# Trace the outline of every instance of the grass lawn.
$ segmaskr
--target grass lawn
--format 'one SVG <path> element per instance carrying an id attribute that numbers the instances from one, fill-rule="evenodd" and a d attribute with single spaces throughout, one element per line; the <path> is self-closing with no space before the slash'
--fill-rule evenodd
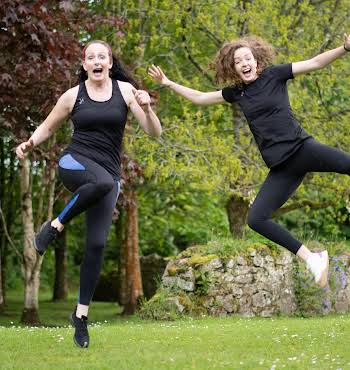
<path id="1" fill-rule="evenodd" d="M 18 321 L 22 306 L 21 301 L 14 297 L 9 300 L 9 309 L 0 316 L 0 369 L 7 369 L 155 369 L 282 369 L 350 369 L 350 315 L 315 318 L 286 318 L 280 317 L 271 319 L 230 317 L 226 318 L 207 318 L 195 319 L 189 318 L 173 322 L 142 321 L 137 317 L 123 318 L 117 315 L 118 307 L 111 303 L 93 303 L 90 314 L 90 330 L 91 344 L 88 349 L 78 349 L 72 342 L 73 329 L 69 327 L 67 318 L 74 305 L 73 299 L 66 303 L 52 303 L 47 299 L 40 302 L 40 319 L 49 325 L 60 325 L 60 327 L 26 328 L 19 326 Z"/>

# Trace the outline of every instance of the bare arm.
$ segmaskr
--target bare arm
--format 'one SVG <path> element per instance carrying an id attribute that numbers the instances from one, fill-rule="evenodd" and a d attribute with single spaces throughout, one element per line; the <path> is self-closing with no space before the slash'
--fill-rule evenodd
<path id="1" fill-rule="evenodd" d="M 306 73 L 323 68 L 348 52 L 344 49 L 346 48 L 350 50 L 350 36 L 344 35 L 344 45 L 340 47 L 330 50 L 318 55 L 311 59 L 294 63 L 292 63 L 292 71 L 294 76 L 301 74 Z"/>
<path id="2" fill-rule="evenodd" d="M 58 100 L 55 106 L 47 117 L 37 128 L 28 140 L 28 141 L 21 143 L 16 149 L 16 153 L 19 159 L 23 159 L 26 152 L 30 150 L 39 145 L 46 140 L 55 132 L 62 122 L 63 120 L 67 118 L 73 107 L 77 93 L 77 88 L 72 88 L 63 94 Z"/>
<path id="3" fill-rule="evenodd" d="M 149 69 L 149 75 L 157 82 L 164 86 L 167 86 L 175 92 L 180 95 L 184 97 L 194 103 L 200 105 L 204 105 L 217 104 L 226 102 L 222 96 L 221 91 L 207 92 L 207 93 L 192 89 L 176 83 L 168 79 L 160 67 L 152 65 Z"/>
<path id="4" fill-rule="evenodd" d="M 160 122 L 156 114 L 152 109 L 150 104 L 151 100 L 149 95 L 146 91 L 142 90 L 137 90 L 129 83 L 124 82 L 120 81 L 119 83 L 124 99 L 129 107 L 130 110 L 138 122 L 142 130 L 146 132 L 148 135 L 158 137 L 161 135 L 162 129 Z"/>

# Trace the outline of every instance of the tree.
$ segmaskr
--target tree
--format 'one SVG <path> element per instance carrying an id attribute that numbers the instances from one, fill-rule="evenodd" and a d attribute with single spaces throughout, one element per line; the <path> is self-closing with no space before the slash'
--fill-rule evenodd
<path id="1" fill-rule="evenodd" d="M 79 62 L 80 48 L 80 38 L 93 30 L 97 23 L 106 23 L 118 29 L 122 26 L 123 20 L 113 17 L 101 17 L 89 14 L 87 5 L 82 2 L 60 1 L 55 3 L 45 0 L 40 0 L 30 3 L 24 3 L 18 0 L 4 0 L 0 6 L 1 23 L 0 38 L 2 49 L 2 62 L 0 66 L 0 85 L 2 89 L 0 100 L 2 128 L 6 131 L 6 136 L 15 144 L 14 136 L 19 141 L 28 138 L 29 134 L 48 112 L 60 94 L 70 86 L 75 78 L 74 73 Z M 52 162 L 60 150 L 60 145 L 55 145 L 54 148 L 41 147 L 32 153 L 33 164 L 31 170 L 27 159 L 22 163 L 21 174 L 21 208 L 24 240 L 23 259 L 25 290 L 24 307 L 22 321 L 29 324 L 38 323 L 38 296 L 40 269 L 42 258 L 37 256 L 32 245 L 35 217 L 32 210 L 32 196 L 39 197 L 38 203 L 43 205 L 42 192 L 34 193 L 34 188 L 45 189 L 45 167 L 49 168 L 48 173 L 50 184 L 54 185 Z M 49 204 L 48 215 L 52 214 L 54 188 L 52 186 L 49 195 Z M 36 161 L 44 157 L 45 161 L 42 169 Z M 41 218 L 43 214 L 38 214 L 37 219 Z M 36 182 L 31 179 L 32 173 Z"/>
<path id="2" fill-rule="evenodd" d="M 170 2 L 166 0 L 155 2 L 122 1 L 116 0 L 107 2 L 115 12 L 126 14 L 129 20 L 129 32 L 119 45 L 120 51 L 132 60 L 139 60 L 137 55 L 143 55 L 143 59 L 135 67 L 140 76 L 147 76 L 147 68 L 151 63 L 160 64 L 171 79 L 200 90 L 206 91 L 221 88 L 214 84 L 213 73 L 207 68 L 217 51 L 225 41 L 248 34 L 260 35 L 275 46 L 278 52 L 277 62 L 288 62 L 306 59 L 326 49 L 340 44 L 344 26 L 349 18 L 349 9 L 347 1 L 286 1 L 277 3 L 269 0 L 221 1 L 219 7 L 217 1 L 192 1 Z M 165 89 L 160 89 L 159 111 L 165 131 L 159 145 L 147 141 L 137 136 L 131 144 L 137 157 L 144 158 L 146 175 L 159 184 L 171 180 L 177 189 L 179 185 L 220 193 L 227 201 L 227 208 L 231 231 L 241 235 L 248 208 L 267 172 L 245 120 L 234 105 L 231 110 L 223 106 L 199 108 Z M 349 81 L 337 78 L 346 72 L 347 65 L 344 57 L 326 69 L 297 79 L 290 84 L 290 98 L 295 111 L 303 126 L 320 140 L 345 149 L 349 147 L 349 137 L 345 135 L 349 114 L 347 92 Z M 341 204 L 348 191 L 348 178 L 335 175 L 314 174 L 308 177 L 295 196 L 289 203 L 296 203 L 293 207 L 288 206 L 284 211 L 299 206 L 327 207 L 330 199 L 334 204 Z M 145 51 L 141 51 L 137 43 L 147 34 Z M 242 211 L 231 217 L 236 208 L 243 207 Z"/>

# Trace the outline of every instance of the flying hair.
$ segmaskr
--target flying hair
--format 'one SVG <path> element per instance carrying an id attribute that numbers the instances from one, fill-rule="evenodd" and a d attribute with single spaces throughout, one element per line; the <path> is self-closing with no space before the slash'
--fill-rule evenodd
<path id="1" fill-rule="evenodd" d="M 260 74 L 271 64 L 275 56 L 275 52 L 272 46 L 258 36 L 248 36 L 224 44 L 217 54 L 210 66 L 216 70 L 215 79 L 217 83 L 229 83 L 233 85 L 240 85 L 242 81 L 235 70 L 234 55 L 236 50 L 245 47 L 249 48 L 257 62 L 257 73 Z"/>

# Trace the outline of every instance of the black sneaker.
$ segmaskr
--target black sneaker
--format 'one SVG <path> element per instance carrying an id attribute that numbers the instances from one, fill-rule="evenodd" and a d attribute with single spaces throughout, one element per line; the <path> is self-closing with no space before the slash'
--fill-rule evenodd
<path id="1" fill-rule="evenodd" d="M 87 348 L 89 345 L 89 335 L 87 327 L 87 322 L 88 320 L 86 316 L 82 316 L 81 318 L 76 317 L 76 311 L 74 311 L 71 315 L 70 319 L 72 325 L 75 329 L 74 337 L 73 337 L 75 344 L 79 347 L 83 348 Z"/>
<path id="2" fill-rule="evenodd" d="M 48 247 L 50 242 L 57 238 L 59 231 L 55 228 L 51 226 L 51 221 L 49 220 L 44 223 L 41 227 L 39 233 L 35 235 L 34 242 L 35 249 L 36 249 L 38 253 L 42 256 L 45 252 Z"/>

